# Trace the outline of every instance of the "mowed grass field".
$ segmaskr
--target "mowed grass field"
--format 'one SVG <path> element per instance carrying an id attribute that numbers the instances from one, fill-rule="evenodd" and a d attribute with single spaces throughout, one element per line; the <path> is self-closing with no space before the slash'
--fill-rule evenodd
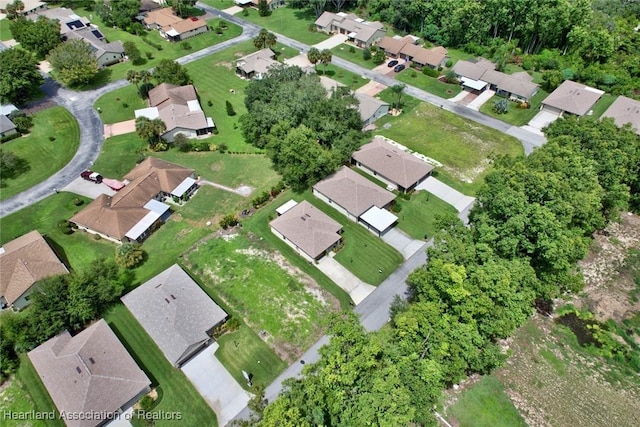
<path id="1" fill-rule="evenodd" d="M 182 414 L 181 425 L 205 426 L 217 426 L 217 419 L 213 411 L 187 378 L 181 370 L 172 366 L 157 346 L 123 304 L 117 304 L 109 310 L 105 316 L 106 321 L 135 360 L 139 367 L 143 369 L 152 382 L 152 386 L 160 385 L 162 389 L 162 399 L 151 412 L 178 412 Z M 154 425 L 159 426 L 175 426 L 176 420 L 157 420 Z"/>
<path id="2" fill-rule="evenodd" d="M 451 98 L 459 94 L 461 90 L 460 84 L 449 84 L 440 81 L 436 78 L 425 75 L 420 70 L 407 69 L 396 75 L 396 80 L 421 89 L 446 99 Z"/>
<path id="3" fill-rule="evenodd" d="M 186 258 L 186 264 L 202 281 L 204 287 L 238 313 L 255 332 L 264 331 L 270 336 L 266 340 L 283 359 L 292 362 L 325 332 L 321 322 L 329 313 L 339 309 L 339 304 L 328 292 L 324 291 L 312 280 L 289 264 L 281 255 L 267 247 L 256 238 L 250 239 L 243 234 L 235 234 L 220 238 L 213 238 L 191 250 Z"/>
<path id="4" fill-rule="evenodd" d="M 420 103 L 404 94 L 402 98 L 403 113 L 396 117 L 386 116 L 377 121 L 378 128 L 375 133 L 385 136 L 443 164 L 443 168 L 437 168 L 435 175 L 447 183 L 457 182 L 454 186 L 465 194 L 473 196 L 483 181 L 484 177 L 491 168 L 491 157 L 498 155 L 518 156 L 523 154 L 522 145 L 517 139 L 490 128 L 462 118 L 452 113 L 426 103 Z M 383 100 L 390 102 L 394 99 L 387 89 L 380 94 Z"/>
<path id="5" fill-rule="evenodd" d="M 272 32 L 279 33 L 309 45 L 313 45 L 326 40 L 329 36 L 321 32 L 309 31 L 310 28 L 316 19 L 315 13 L 308 8 L 295 9 L 288 7 L 281 7 L 274 10 L 270 16 L 265 17 L 261 17 L 256 9 L 252 8 L 248 9 L 249 13 L 246 17 L 241 13 L 235 16 L 252 22 L 266 28 Z M 203 1 L 208 4 L 208 0 Z"/>
<path id="6" fill-rule="evenodd" d="M 79 146 L 80 133 L 78 123 L 68 110 L 57 106 L 33 114 L 33 125 L 29 134 L 12 140 L 2 144 L 3 151 L 11 152 L 17 157 L 24 160 L 28 165 L 26 171 L 11 179 L 1 179 L 0 184 L 0 200 L 6 199 L 43 181 L 64 167 L 74 156 Z M 52 142 L 49 137 L 54 138 Z"/>
<path id="7" fill-rule="evenodd" d="M 417 191 L 412 194 L 410 200 L 405 200 L 401 198 L 397 198 L 395 203 L 401 205 L 401 211 L 395 214 L 398 216 L 398 227 L 403 231 L 415 239 L 427 239 L 433 237 L 437 231 L 435 222 L 439 216 L 449 214 L 456 215 L 457 211 L 452 206 L 435 196 L 425 191 Z"/>
<path id="8" fill-rule="evenodd" d="M 498 119 L 517 126 L 521 126 L 527 124 L 540 110 L 540 103 L 548 96 L 548 92 L 544 91 L 543 89 L 539 89 L 537 93 L 531 98 L 530 104 L 530 108 L 526 109 L 518 108 L 518 103 L 509 101 L 509 111 L 504 114 L 499 114 L 495 112 L 493 107 L 496 102 L 505 98 L 495 95 L 482 105 L 479 111 L 483 113 Z"/>
<path id="9" fill-rule="evenodd" d="M 129 85 L 119 89 L 108 93 L 99 98 L 95 103 L 94 106 L 99 113 L 101 119 L 103 123 L 108 124 L 134 119 L 134 110 L 145 108 L 148 106 L 145 100 L 139 94 L 135 85 Z"/>

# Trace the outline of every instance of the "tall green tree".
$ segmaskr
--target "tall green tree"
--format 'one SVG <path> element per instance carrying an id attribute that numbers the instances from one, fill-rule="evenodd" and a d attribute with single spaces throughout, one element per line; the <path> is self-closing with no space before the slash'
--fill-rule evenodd
<path id="1" fill-rule="evenodd" d="M 24 3 L 20 0 L 13 0 L 13 2 L 6 4 L 6 13 L 7 19 L 12 20 L 16 19 L 22 16 L 23 10 L 24 12 L 25 7 Z"/>
<path id="2" fill-rule="evenodd" d="M 394 99 L 394 108 L 395 108 L 399 109 L 401 105 L 401 101 L 403 93 L 406 88 L 406 84 L 399 83 L 392 86 L 391 87 L 391 92 L 393 93 Z"/>
<path id="3" fill-rule="evenodd" d="M 71 86 L 86 84 L 96 77 L 99 71 L 97 60 L 90 45 L 82 39 L 73 39 L 59 45 L 49 53 L 48 59 L 60 80 L 65 84 Z"/>
<path id="4" fill-rule="evenodd" d="M 326 66 L 331 63 L 333 55 L 330 49 L 323 49 L 323 50 L 319 52 L 319 62 L 323 64 L 324 68 L 324 72 L 326 73 Z"/>
<path id="5" fill-rule="evenodd" d="M 277 38 L 274 34 L 263 28 L 259 33 L 253 40 L 254 46 L 259 49 L 270 48 L 274 47 L 277 42 Z"/>
<path id="6" fill-rule="evenodd" d="M 307 58 L 310 63 L 314 65 L 314 68 L 319 61 L 320 63 L 320 52 L 317 48 L 313 47 L 308 51 L 307 56 Z"/>
<path id="7" fill-rule="evenodd" d="M 158 84 L 167 83 L 180 86 L 190 84 L 191 80 L 186 69 L 181 65 L 173 60 L 163 59 L 158 63 L 153 72 L 153 77 L 157 82 Z"/>
<path id="8" fill-rule="evenodd" d="M 44 59 L 49 52 L 61 43 L 60 27 L 60 23 L 56 20 L 49 19 L 44 16 L 39 16 L 36 21 L 31 21 L 21 16 L 14 20 L 10 24 L 10 29 L 14 39 L 20 43 L 22 47 L 33 52 L 39 59 Z"/>
<path id="9" fill-rule="evenodd" d="M 267 1 L 268 0 L 259 0 L 258 3 L 258 10 L 259 16 L 266 17 L 266 16 L 270 16 L 272 12 Z"/>
<path id="10" fill-rule="evenodd" d="M 166 130 L 166 126 L 162 119 L 158 118 L 152 120 L 146 117 L 141 116 L 141 117 L 136 118 L 136 134 L 141 138 L 146 140 L 152 148 L 162 141 L 161 136 Z"/>
<path id="11" fill-rule="evenodd" d="M 4 51 L 0 52 L 0 99 L 3 103 L 8 101 L 17 104 L 21 104 L 27 101 L 38 90 L 39 86 L 43 84 L 44 80 L 38 69 L 36 60 L 31 53 L 22 49 L 11 48 Z"/>
<path id="12" fill-rule="evenodd" d="M 139 14 L 140 2 L 139 0 L 110 0 L 110 1 L 100 3 L 97 7 L 97 13 L 105 24 L 110 27 L 115 26 L 123 30 L 127 31 L 135 21 L 135 17 Z"/>

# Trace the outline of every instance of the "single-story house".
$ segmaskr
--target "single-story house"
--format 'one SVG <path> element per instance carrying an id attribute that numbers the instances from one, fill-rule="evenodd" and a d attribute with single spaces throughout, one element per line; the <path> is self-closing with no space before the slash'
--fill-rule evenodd
<path id="1" fill-rule="evenodd" d="M 121 61 L 125 57 L 123 43 L 119 41 L 109 42 L 99 29 L 86 18 L 77 15 L 73 10 L 62 7 L 58 8 L 44 10 L 28 18 L 35 20 L 41 15 L 60 22 L 60 31 L 63 41 L 74 39 L 81 39 L 90 45 L 96 57 L 99 66 L 104 67 Z"/>
<path id="2" fill-rule="evenodd" d="M 365 94 L 356 92 L 354 95 L 359 102 L 358 107 L 358 111 L 364 124 L 364 128 L 374 123 L 378 119 L 389 113 L 390 104 L 378 99 Z"/>
<path id="3" fill-rule="evenodd" d="M 578 116 L 585 116 L 605 92 L 579 83 L 568 80 L 566 80 L 547 97 L 542 102 L 541 109 L 561 116 L 565 113 L 569 113 Z"/>
<path id="4" fill-rule="evenodd" d="M 227 313 L 215 303 L 187 273 L 179 265 L 175 264 L 121 298 L 127 308 L 154 341 L 172 365 L 179 367 L 212 342 L 212 331 L 227 318 Z"/>
<path id="5" fill-rule="evenodd" d="M 124 48 L 122 42 L 118 41 L 112 42 L 108 42 L 106 38 L 102 32 L 86 18 L 78 15 L 72 10 L 67 8 L 62 7 L 39 11 L 37 15 L 29 16 L 30 19 L 35 21 L 41 15 L 60 22 L 60 31 L 63 41 L 74 39 L 81 39 L 90 45 L 96 57 L 99 66 L 103 67 L 117 63 L 124 59 Z"/>
<path id="6" fill-rule="evenodd" d="M 418 42 L 418 38 L 410 35 L 404 37 L 396 36 L 392 37 L 386 36 L 381 39 L 377 44 L 378 48 L 383 49 L 387 57 L 395 58 L 399 58 L 400 53 L 403 48 L 407 45 L 414 45 Z"/>
<path id="7" fill-rule="evenodd" d="M 70 427 L 91 427 L 104 425 L 132 406 L 150 390 L 151 381 L 140 368 L 105 321 L 101 319 L 73 337 L 66 331 L 50 339 L 28 353 L 29 359 L 60 413 L 68 414 L 64 424 Z"/>
<path id="8" fill-rule="evenodd" d="M 338 90 L 340 88 L 346 87 L 345 85 L 333 79 L 323 76 L 319 76 L 320 82 L 323 87 L 326 91 L 329 98 L 331 98 Z"/>
<path id="9" fill-rule="evenodd" d="M 234 0 L 234 4 L 241 7 L 249 7 L 258 8 L 259 4 L 259 0 Z M 286 4 L 285 0 L 267 0 L 267 4 L 270 10 L 273 10 Z"/>
<path id="10" fill-rule="evenodd" d="M 0 303 L 3 307 L 10 306 L 20 310 L 29 304 L 29 294 L 38 286 L 34 286 L 41 280 L 50 277 L 69 273 L 68 269 L 38 231 L 34 230 L 5 244 L 0 250 Z"/>
<path id="11" fill-rule="evenodd" d="M 0 115 L 0 138 L 13 135 L 17 133 L 17 130 L 15 124 L 5 115 Z"/>
<path id="12" fill-rule="evenodd" d="M 629 98 L 623 96 L 619 96 L 603 114 L 600 119 L 608 117 L 613 119 L 617 126 L 621 127 L 629 123 L 636 133 L 640 135 L 640 101 Z"/>
<path id="13" fill-rule="evenodd" d="M 345 165 L 336 172 L 313 186 L 313 195 L 330 205 L 353 221 L 360 223 L 376 234 L 382 235 L 397 223 L 397 217 L 386 210 L 396 198 L 394 194 L 380 187 Z M 372 216 L 380 220 L 369 224 L 363 219 Z M 386 215 L 380 211 L 385 210 Z"/>
<path id="14" fill-rule="evenodd" d="M 271 231 L 310 262 L 315 262 L 327 254 L 341 242 L 342 226 L 330 217 L 306 201 L 298 203 L 290 201 L 277 210 L 279 216 L 270 223 Z"/>
<path id="15" fill-rule="evenodd" d="M 43 10 L 47 9 L 47 3 L 39 0 L 21 0 L 24 6 L 24 10 L 20 13 L 24 16 L 36 13 Z M 6 14 L 6 9 L 7 5 L 12 4 L 15 0 L 0 0 L 0 12 L 1 14 L 0 19 L 4 18 Z"/>
<path id="16" fill-rule="evenodd" d="M 177 23 L 184 19 L 175 14 L 172 7 L 166 7 L 164 8 L 158 9 L 148 12 L 144 18 L 143 22 L 147 29 L 152 30 L 159 30 L 164 27 Z"/>
<path id="17" fill-rule="evenodd" d="M 477 93 L 490 89 L 496 91 L 497 95 L 506 97 L 515 101 L 527 102 L 537 93 L 539 86 L 531 81 L 532 77 L 526 72 L 509 75 L 495 70 L 495 64 L 483 58 L 479 58 L 475 61 L 460 60 L 454 65 L 453 70 L 460 81 L 464 89 Z"/>
<path id="18" fill-rule="evenodd" d="M 172 163 L 148 156 L 122 179 L 128 184 L 113 196 L 102 194 L 69 220 L 81 229 L 117 243 L 130 242 L 141 242 L 145 239 L 167 219 L 171 213 L 170 206 L 162 202 L 168 199 L 174 202 L 180 202 L 186 200 L 198 187 L 194 171 Z"/>
<path id="19" fill-rule="evenodd" d="M 343 34 L 347 35 L 348 41 L 355 43 L 358 47 L 367 48 L 385 36 L 386 32 L 382 23 L 377 21 L 369 22 L 353 14 L 348 14 L 343 12 L 335 13 L 325 11 L 315 22 L 317 30 L 322 32 Z"/>
<path id="20" fill-rule="evenodd" d="M 165 124 L 167 130 L 161 136 L 165 141 L 172 142 L 177 134 L 181 133 L 190 138 L 211 134 L 215 126 L 213 120 L 205 115 L 198 100 L 194 85 L 178 86 L 166 83 L 162 83 L 149 91 L 148 108 L 141 109 L 134 112 L 136 118 L 141 117 L 146 117 L 152 120 L 160 117 Z"/>
<path id="21" fill-rule="evenodd" d="M 248 79 L 256 79 L 260 80 L 268 71 L 270 67 L 280 64 L 275 58 L 276 56 L 272 49 L 266 48 L 240 58 L 236 62 L 236 73 L 241 77 Z"/>
<path id="22" fill-rule="evenodd" d="M 8 116 L 15 111 L 19 111 L 18 107 L 12 104 L 8 103 L 9 104 L 0 104 L 0 115 L 4 115 Z"/>
<path id="23" fill-rule="evenodd" d="M 419 68 L 425 67 L 429 67 L 436 70 L 438 67 L 443 66 L 447 59 L 447 54 L 448 52 L 445 47 L 439 46 L 428 49 L 417 45 L 407 43 L 401 49 L 399 55 L 400 58 L 410 61 Z"/>
<path id="24" fill-rule="evenodd" d="M 191 18 L 184 19 L 176 23 L 165 26 L 160 29 L 160 33 L 162 36 L 170 41 L 181 41 L 202 33 L 209 31 L 206 21 L 196 17 L 189 17 Z"/>
<path id="25" fill-rule="evenodd" d="M 375 136 L 372 141 L 364 145 L 352 155 L 352 163 L 366 172 L 401 192 L 406 193 L 410 192 L 430 175 L 433 169 L 431 165 L 386 141 L 383 137 Z"/>

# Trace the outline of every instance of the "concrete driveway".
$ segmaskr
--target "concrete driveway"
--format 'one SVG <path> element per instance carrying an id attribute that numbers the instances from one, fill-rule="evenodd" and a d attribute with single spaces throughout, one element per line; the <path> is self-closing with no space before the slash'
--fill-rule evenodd
<path id="1" fill-rule="evenodd" d="M 363 300 L 375 289 L 375 287 L 364 282 L 359 279 L 352 273 L 338 262 L 332 256 L 324 256 L 316 265 L 320 270 L 338 285 L 342 289 L 349 294 L 355 305 L 359 304 Z"/>
<path id="2" fill-rule="evenodd" d="M 384 84 L 373 81 L 371 81 L 363 86 L 355 90 L 354 92 L 368 95 L 374 97 L 388 87 Z"/>
<path id="3" fill-rule="evenodd" d="M 542 110 L 524 127 L 530 131 L 542 133 L 541 130 L 549 124 L 556 120 L 560 117 L 558 113 L 553 112 L 544 110 Z"/>
<path id="4" fill-rule="evenodd" d="M 219 426 L 224 426 L 246 407 L 251 395 L 240 386 L 216 357 L 214 353 L 219 348 L 219 343 L 213 343 L 180 368 L 216 414 Z"/>
<path id="5" fill-rule="evenodd" d="M 347 35 L 343 34 L 336 34 L 331 37 L 313 46 L 319 50 L 327 49 L 331 49 L 345 43 L 347 39 Z"/>
<path id="6" fill-rule="evenodd" d="M 410 258 L 415 253 L 423 247 L 424 243 L 423 241 L 413 239 L 405 233 L 396 227 L 394 227 L 382 236 L 382 240 L 400 252 L 403 256 L 405 260 Z"/>
<path id="7" fill-rule="evenodd" d="M 110 138 L 110 137 L 124 134 L 128 133 L 132 133 L 136 131 L 135 123 L 135 119 L 129 120 L 111 124 L 104 124 L 104 138 Z"/>
<path id="8" fill-rule="evenodd" d="M 60 190 L 73 193 L 93 199 L 95 199 L 102 194 L 106 194 L 112 197 L 116 192 L 103 183 L 95 183 L 91 181 L 88 181 L 80 177 L 77 178 Z"/>
<path id="9" fill-rule="evenodd" d="M 469 108 L 474 110 L 479 111 L 480 107 L 486 103 L 489 99 L 495 95 L 495 91 L 491 90 L 485 90 L 467 105 L 468 107 Z"/>
<path id="10" fill-rule="evenodd" d="M 429 177 L 417 186 L 415 190 L 425 190 L 427 191 L 451 205 L 459 212 L 463 212 L 470 205 L 475 202 L 475 198 L 463 194 L 433 177 Z"/>

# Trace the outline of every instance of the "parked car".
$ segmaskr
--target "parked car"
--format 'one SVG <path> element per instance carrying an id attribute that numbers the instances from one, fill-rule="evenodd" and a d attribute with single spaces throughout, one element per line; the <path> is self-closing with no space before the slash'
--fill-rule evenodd
<path id="1" fill-rule="evenodd" d="M 394 67 L 394 72 L 398 73 L 405 69 L 405 65 L 403 64 L 399 64 Z"/>
<path id="2" fill-rule="evenodd" d="M 392 60 L 386 65 L 390 68 L 396 66 L 398 64 L 398 60 Z"/>
<path id="3" fill-rule="evenodd" d="M 103 179 L 103 178 L 99 173 L 88 170 L 84 170 L 80 175 L 83 179 L 94 182 L 95 183 L 101 183 Z"/>

